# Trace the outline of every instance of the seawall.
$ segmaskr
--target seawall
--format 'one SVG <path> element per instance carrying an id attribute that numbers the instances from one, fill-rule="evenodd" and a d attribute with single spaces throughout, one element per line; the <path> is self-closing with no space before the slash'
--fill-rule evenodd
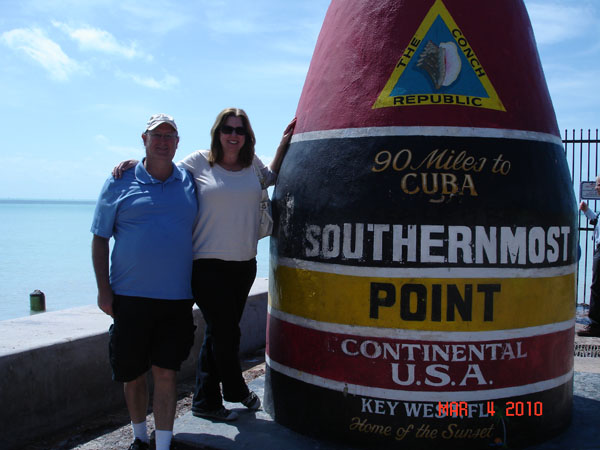
<path id="1" fill-rule="evenodd" d="M 87 306 L 60 311 L 44 313 L 0 322 L 0 423 L 6 424 L 0 430 L 0 448 L 6 450 L 21 447 L 26 443 L 70 426 L 88 417 L 123 406 L 124 401 L 121 383 L 113 382 L 108 357 L 108 329 L 113 320 L 95 306 Z M 261 278 L 256 280 L 251 290 L 240 326 L 242 334 L 240 353 L 249 353 L 265 346 L 268 279 Z M 199 310 L 195 306 L 194 317 L 197 328 L 195 343 L 178 376 L 182 379 L 194 376 L 197 355 L 202 343 L 205 323 Z"/>

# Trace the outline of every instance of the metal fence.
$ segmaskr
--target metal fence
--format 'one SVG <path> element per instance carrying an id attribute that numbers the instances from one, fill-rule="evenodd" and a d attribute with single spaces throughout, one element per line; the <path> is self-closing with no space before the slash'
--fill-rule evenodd
<path id="1" fill-rule="evenodd" d="M 599 153 L 600 141 L 598 128 L 594 132 L 588 129 L 586 133 L 582 129 L 578 132 L 565 130 L 563 141 L 567 161 L 570 169 L 573 186 L 576 198 L 580 202 L 580 186 L 582 181 L 595 181 L 596 176 L 600 174 L 600 166 Z M 578 264 L 577 281 L 577 304 L 589 303 L 589 285 L 591 281 L 591 268 L 593 256 L 593 227 L 589 225 L 585 216 L 579 213 L 579 240 L 581 251 L 581 257 Z M 598 212 L 600 207 L 599 201 L 594 200 L 586 201 L 591 209 Z"/>

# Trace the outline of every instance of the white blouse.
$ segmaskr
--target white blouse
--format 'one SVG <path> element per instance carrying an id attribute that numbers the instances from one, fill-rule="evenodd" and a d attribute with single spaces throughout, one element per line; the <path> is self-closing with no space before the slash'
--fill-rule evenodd
<path id="1" fill-rule="evenodd" d="M 236 171 L 229 171 L 216 164 L 211 167 L 208 161 L 209 151 L 201 149 L 191 154 L 177 164 L 191 172 L 196 184 L 199 210 L 193 234 L 193 259 L 207 259 L 212 258 L 230 261 L 246 261 L 255 257 L 257 249 L 257 237 L 259 222 L 259 204 L 261 197 L 261 185 L 252 166 Z M 254 160 L 263 175 L 266 186 L 274 185 L 277 176 L 255 156 Z"/>

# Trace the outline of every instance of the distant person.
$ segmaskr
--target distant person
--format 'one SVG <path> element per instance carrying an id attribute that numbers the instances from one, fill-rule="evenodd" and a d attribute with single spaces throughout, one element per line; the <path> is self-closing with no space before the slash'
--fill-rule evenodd
<path id="1" fill-rule="evenodd" d="M 192 313 L 193 300 L 191 286 L 192 260 L 192 233 L 198 209 L 194 181 L 186 170 L 176 167 L 172 162 L 179 140 L 177 127 L 172 116 L 157 114 L 150 117 L 142 137 L 145 148 L 146 157 L 120 179 L 110 177 L 103 186 L 97 203 L 92 226 L 92 259 L 98 287 L 98 308 L 115 319 L 110 328 L 109 356 L 114 380 L 124 383 L 124 394 L 134 433 L 134 440 L 129 450 L 150 449 L 146 421 L 148 402 L 148 389 L 146 383 L 146 372 L 151 369 L 154 381 L 153 409 L 155 422 L 156 450 L 170 449 L 176 404 L 176 372 L 188 355 L 194 340 L 195 329 Z M 112 235 L 114 242 L 109 273 L 109 239 Z"/>
<path id="2" fill-rule="evenodd" d="M 598 214 L 591 211 L 585 201 L 581 201 L 579 208 L 594 226 L 594 250 L 592 270 L 592 282 L 590 288 L 590 306 L 588 314 L 590 322 L 586 327 L 576 333 L 580 336 L 600 337 L 600 247 L 600 227 L 598 224 Z M 600 175 L 596 179 L 595 189 L 600 196 Z"/>
<path id="3" fill-rule="evenodd" d="M 261 407 L 259 396 L 249 390 L 243 378 L 239 357 L 240 331 L 239 325 L 248 295 L 256 275 L 256 258 L 261 188 L 274 185 L 295 126 L 295 119 L 287 126 L 270 166 L 266 167 L 255 154 L 255 136 L 248 117 L 242 109 L 228 108 L 219 113 L 211 130 L 211 149 L 193 152 L 177 164 L 193 173 L 199 201 L 198 218 L 193 237 L 193 289 L 195 301 L 201 310 L 206 323 L 204 341 L 199 355 L 192 415 L 224 421 L 233 421 L 239 416 L 223 406 L 223 398 L 229 402 L 239 402 L 252 411 Z M 125 161 L 115 168 L 115 177 L 136 161 Z M 262 184 L 256 171 L 263 178 Z"/>

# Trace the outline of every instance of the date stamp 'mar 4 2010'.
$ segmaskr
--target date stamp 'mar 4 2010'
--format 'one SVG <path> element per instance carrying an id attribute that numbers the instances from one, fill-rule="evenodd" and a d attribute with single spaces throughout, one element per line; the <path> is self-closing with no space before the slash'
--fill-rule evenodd
<path id="1" fill-rule="evenodd" d="M 515 416 L 519 417 L 523 416 L 530 417 L 543 415 L 543 406 L 542 402 L 520 401 L 507 401 L 504 406 L 504 412 L 505 416 L 510 417 Z M 438 402 L 438 415 L 442 416 L 465 417 L 470 416 L 468 402 L 460 401 L 458 402 L 454 401 L 452 402 Z M 496 410 L 496 405 L 494 401 L 486 401 L 487 414 L 494 416 L 497 412 L 501 413 L 503 410 Z"/>

